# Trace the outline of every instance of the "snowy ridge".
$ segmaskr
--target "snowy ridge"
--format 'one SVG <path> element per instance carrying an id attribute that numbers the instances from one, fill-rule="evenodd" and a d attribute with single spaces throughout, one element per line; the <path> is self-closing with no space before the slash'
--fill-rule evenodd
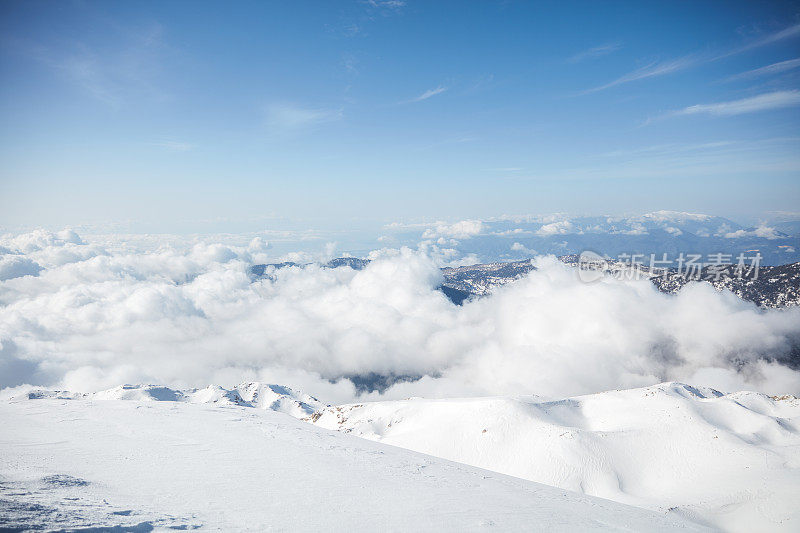
<path id="1" fill-rule="evenodd" d="M 796 531 L 800 526 L 800 513 L 795 502 L 800 501 L 800 400 L 792 396 L 773 398 L 753 391 L 724 394 L 716 390 L 666 382 L 656 386 L 548 401 L 533 397 L 505 397 L 432 400 L 420 399 L 367 403 L 329 407 L 311 417 L 317 425 L 522 478 L 661 511 L 676 509 L 691 517 L 729 531 Z"/>
<path id="2" fill-rule="evenodd" d="M 12 530 L 160 531 L 196 529 L 226 531 L 485 531 L 488 527 L 500 531 L 572 532 L 577 531 L 707 531 L 674 512 L 656 512 L 562 490 L 319 428 L 270 409 L 253 409 L 221 401 L 197 404 L 186 401 L 162 401 L 171 396 L 162 388 L 132 387 L 109 390 L 98 397 L 125 398 L 132 401 L 64 400 L 75 396 L 64 393 L 32 395 L 36 400 L 0 401 L 0 524 Z M 197 393 L 217 397 L 214 389 L 203 389 Z M 259 396 L 268 406 L 269 394 Z"/>
<path id="3" fill-rule="evenodd" d="M 107 390 L 94 393 L 74 393 L 66 391 L 54 391 L 38 389 L 30 391 L 14 399 L 69 399 L 102 400 L 165 401 L 204 404 L 232 405 L 277 411 L 299 418 L 305 417 L 327 406 L 314 397 L 281 385 L 252 382 L 247 382 L 238 385 L 231 390 L 213 385 L 200 389 L 175 389 L 154 385 L 123 385 Z"/>
<path id="4" fill-rule="evenodd" d="M 790 395 L 775 397 L 748 391 L 726 394 L 713 389 L 672 382 L 638 389 L 613 391 L 555 400 L 532 396 L 447 399 L 413 399 L 327 406 L 310 396 L 283 386 L 253 382 L 230 389 L 212 386 L 202 389 L 180 390 L 150 385 L 127 385 L 92 394 L 33 390 L 6 403 L 19 406 L 45 404 L 55 417 L 61 408 L 90 413 L 104 405 L 144 404 L 161 407 L 170 402 L 182 405 L 178 413 L 192 414 L 184 409 L 205 406 L 204 413 L 229 412 L 212 408 L 220 406 L 257 413 L 278 411 L 300 419 L 298 427 L 311 429 L 313 425 L 569 491 L 595 496 L 712 526 L 727 531 L 796 531 L 800 522 L 800 512 L 795 503 L 800 500 L 800 399 Z M 56 404 L 49 400 L 85 400 Z M 249 420 L 238 415 L 234 420 Z"/>

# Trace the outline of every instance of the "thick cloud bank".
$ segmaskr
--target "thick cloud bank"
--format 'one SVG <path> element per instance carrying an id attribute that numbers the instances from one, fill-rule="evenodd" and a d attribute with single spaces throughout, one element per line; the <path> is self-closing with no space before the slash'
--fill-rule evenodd
<path id="1" fill-rule="evenodd" d="M 351 401 L 357 392 L 348 376 L 402 376 L 422 379 L 397 382 L 383 393 L 388 397 L 523 394 L 563 396 L 677 380 L 729 390 L 749 388 L 775 394 L 800 393 L 800 373 L 783 364 L 800 343 L 800 309 L 764 312 L 730 294 L 718 293 L 706 284 L 690 285 L 675 297 L 657 292 L 648 281 L 626 282 L 610 279 L 591 284 L 581 283 L 573 270 L 550 257 L 537 258 L 538 269 L 520 281 L 498 289 L 493 295 L 456 307 L 435 289 L 442 279 L 436 264 L 422 252 L 382 250 L 365 270 L 290 267 L 276 271 L 273 280 L 251 280 L 248 265 L 269 259 L 266 244 L 256 239 L 247 246 L 228 246 L 196 240 L 185 244 L 142 238 L 136 247 L 117 242 L 82 239 L 72 232 L 41 232 L 0 239 L 0 263 L 9 274 L 0 283 L 0 388 L 28 384 L 88 391 L 136 381 L 186 387 L 260 380 L 292 385 L 331 402 Z"/>

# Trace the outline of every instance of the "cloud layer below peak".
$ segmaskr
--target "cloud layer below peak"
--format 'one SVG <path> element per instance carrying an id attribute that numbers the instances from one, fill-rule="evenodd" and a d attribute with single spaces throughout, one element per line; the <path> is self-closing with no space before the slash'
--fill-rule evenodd
<path id="1" fill-rule="evenodd" d="M 0 373 L 3 387 L 29 384 L 91 391 L 134 381 L 183 387 L 233 384 L 250 379 L 288 384 L 335 403 L 356 399 L 354 379 L 406 377 L 385 390 L 385 397 L 517 394 L 565 395 L 645 385 L 667 380 L 680 380 L 727 390 L 752 389 L 773 393 L 800 393 L 800 373 L 775 360 L 788 357 L 800 340 L 800 309 L 763 312 L 730 294 L 719 294 L 709 286 L 690 287 L 673 297 L 658 293 L 649 283 L 609 280 L 593 284 L 581 284 L 571 269 L 552 258 L 537 258 L 537 272 L 488 296 L 458 308 L 436 289 L 442 279 L 439 269 L 427 254 L 406 249 L 375 251 L 372 262 L 363 272 L 346 268 L 292 267 L 276 271 L 273 279 L 253 281 L 247 274 L 248 265 L 269 259 L 263 242 L 237 247 L 199 240 L 181 248 L 157 243 L 145 249 L 106 248 L 78 238 L 41 232 L 0 240 L 6 256 L 37 263 L 40 270 L 0 282 Z"/>

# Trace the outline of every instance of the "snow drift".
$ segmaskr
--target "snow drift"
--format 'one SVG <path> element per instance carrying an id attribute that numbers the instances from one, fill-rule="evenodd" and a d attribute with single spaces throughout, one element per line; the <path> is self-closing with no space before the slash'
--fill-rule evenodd
<path id="1" fill-rule="evenodd" d="M 312 416 L 316 425 L 518 477 L 660 511 L 673 510 L 728 531 L 798 531 L 800 523 L 800 401 L 794 397 L 773 398 L 756 392 L 723 393 L 678 383 L 667 383 L 647 388 L 607 392 L 552 401 L 530 396 L 431 400 L 415 399 L 331 406 Z"/>
<path id="2" fill-rule="evenodd" d="M 0 515 L 3 525 L 13 529 L 133 531 L 210 529 L 228 531 L 406 531 L 475 531 L 493 527 L 505 531 L 704 531 L 673 513 L 657 513 L 518 479 L 321 429 L 274 411 L 219 403 L 211 405 L 177 401 L 156 401 L 164 391 L 145 389 L 118 389 L 109 395 L 144 401 L 39 399 L 0 402 L 0 423 L 4 429 L 0 445 Z"/>

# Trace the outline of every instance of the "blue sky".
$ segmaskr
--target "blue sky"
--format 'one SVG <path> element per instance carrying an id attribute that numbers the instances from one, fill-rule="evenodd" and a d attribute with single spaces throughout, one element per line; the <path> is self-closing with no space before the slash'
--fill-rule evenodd
<path id="1" fill-rule="evenodd" d="M 796 2 L 621 3 L 373 1 L 345 2 L 3 2 L 0 6 L 0 161 L 0 227 L 93 224 L 127 221 L 149 231 L 187 231 L 201 222 L 223 232 L 293 224 L 343 228 L 399 220 L 479 218 L 504 214 L 564 212 L 579 214 L 632 213 L 666 209 L 712 213 L 747 221 L 771 211 L 799 211 L 800 202 L 800 4 Z"/>

